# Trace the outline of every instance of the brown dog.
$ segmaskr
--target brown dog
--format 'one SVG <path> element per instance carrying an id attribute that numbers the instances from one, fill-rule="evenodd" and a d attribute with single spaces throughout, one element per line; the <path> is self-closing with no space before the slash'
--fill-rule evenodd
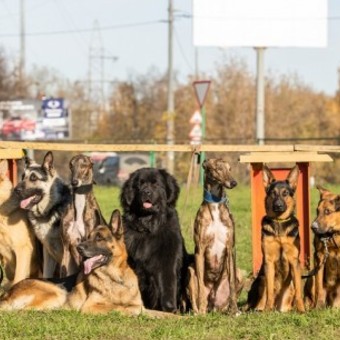
<path id="1" fill-rule="evenodd" d="M 13 191 L 13 187 L 12 183 L 7 176 L 8 168 L 8 164 L 7 160 L 0 160 L 0 260 L 5 272 L 5 289 L 26 278 L 33 277 L 37 278 L 40 274 L 40 263 L 38 258 L 37 245 L 37 241 L 33 232 L 29 226 L 26 212 L 20 209 L 20 203 Z"/>
<path id="2" fill-rule="evenodd" d="M 70 161 L 72 196 L 72 200 L 67 207 L 65 214 L 62 218 L 61 223 L 62 227 L 63 251 L 63 257 L 61 267 L 61 277 L 65 277 L 73 274 L 79 272 L 79 267 L 81 262 L 81 258 L 77 250 L 78 244 L 87 239 L 92 230 L 98 225 L 106 223 L 102 215 L 98 204 L 93 192 L 93 164 L 90 157 L 81 154 L 73 157 Z"/>
<path id="3" fill-rule="evenodd" d="M 230 172 L 230 168 L 229 164 L 221 159 L 208 159 L 203 162 L 203 167 L 205 171 L 204 190 L 204 199 L 197 213 L 194 225 L 195 257 L 195 265 L 189 268 L 189 285 L 188 289 L 194 313 L 205 313 L 211 311 L 218 311 L 225 312 L 229 310 L 233 313 L 237 313 L 237 283 L 234 251 L 235 239 L 235 230 L 234 221 L 229 209 L 225 188 L 230 189 L 234 188 L 237 184 Z"/>
<path id="4" fill-rule="evenodd" d="M 259 310 L 273 310 L 274 308 L 280 311 L 288 311 L 293 307 L 294 301 L 298 311 L 303 312 L 304 306 L 301 294 L 301 272 L 299 260 L 300 247 L 299 226 L 298 221 L 294 215 L 295 205 L 295 192 L 297 185 L 299 171 L 298 166 L 293 167 L 285 180 L 276 180 L 274 176 L 268 167 L 264 164 L 263 171 L 263 181 L 266 193 L 265 204 L 266 215 L 262 218 L 262 246 L 263 262 L 259 274 L 253 283 L 248 295 L 248 308 Z"/>
<path id="5" fill-rule="evenodd" d="M 340 307 L 340 274 L 339 270 L 340 256 L 340 195 L 335 194 L 321 187 L 318 187 L 320 198 L 317 209 L 317 216 L 312 225 L 312 229 L 314 233 L 314 251 L 315 277 L 311 276 L 307 279 L 305 287 L 305 298 L 306 304 L 310 307 Z"/>
<path id="6" fill-rule="evenodd" d="M 110 225 L 100 225 L 91 232 L 88 240 L 79 244 L 78 249 L 83 258 L 84 271 L 78 274 L 75 285 L 69 294 L 65 286 L 68 284 L 58 285 L 45 280 L 34 280 L 30 279 L 24 280 L 13 286 L 0 302 L 0 310 L 33 309 L 39 310 L 62 309 L 71 309 L 78 310 L 84 313 L 104 313 L 112 311 L 118 311 L 130 315 L 145 314 L 158 317 L 175 317 L 171 314 L 157 311 L 144 310 L 141 295 L 139 290 L 137 277 L 127 262 L 127 254 L 123 234 L 120 211 L 116 210 L 111 215 Z"/>

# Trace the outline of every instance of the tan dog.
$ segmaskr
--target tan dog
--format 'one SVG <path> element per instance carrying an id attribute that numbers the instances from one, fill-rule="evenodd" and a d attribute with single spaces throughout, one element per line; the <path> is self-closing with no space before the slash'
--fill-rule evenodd
<path id="1" fill-rule="evenodd" d="M 208 159 L 203 162 L 203 167 L 205 171 L 204 188 L 204 199 L 197 213 L 194 225 L 195 257 L 195 265 L 189 268 L 189 293 L 194 313 L 205 313 L 211 311 L 219 311 L 223 312 L 230 311 L 235 314 L 238 310 L 237 303 L 237 283 L 235 259 L 234 253 L 235 237 L 234 233 L 235 229 L 233 217 L 229 209 L 227 198 L 225 192 L 225 188 L 230 189 L 234 188 L 237 184 L 230 172 L 230 168 L 229 164 L 221 159 Z"/>
<path id="2" fill-rule="evenodd" d="M 78 310 L 84 313 L 104 313 L 112 311 L 118 311 L 130 315 L 136 315 L 143 313 L 153 316 L 168 317 L 173 317 L 173 314 L 155 311 L 148 311 L 144 309 L 136 275 L 127 263 L 127 254 L 123 236 L 123 231 L 120 212 L 116 209 L 111 216 L 110 226 L 102 225 L 95 228 L 91 233 L 88 240 L 79 244 L 78 249 L 83 258 L 84 271 L 77 276 L 75 285 L 70 293 L 63 287 L 45 280 L 35 280 L 29 279 L 21 281 L 10 290 L 0 302 L 0 310 L 28 309 L 45 310 L 64 308 Z"/>
<path id="3" fill-rule="evenodd" d="M 299 227 L 299 223 L 295 215 L 295 194 L 299 172 L 298 166 L 293 167 L 285 180 L 276 180 L 273 174 L 268 167 L 264 165 L 263 170 L 263 181 L 266 193 L 265 202 L 266 215 L 262 218 L 262 236 L 261 243 L 263 258 L 263 262 L 259 274 L 253 283 L 248 295 L 248 308 L 259 310 L 271 310 L 275 309 L 283 312 L 288 311 L 295 305 L 298 311 L 303 312 L 304 308 L 302 297 L 302 290 L 301 270 L 299 260 L 300 246 Z"/>
<path id="4" fill-rule="evenodd" d="M 41 165 L 28 158 L 25 159 L 25 166 L 22 179 L 16 186 L 14 190 L 20 199 L 20 208 L 27 210 L 28 220 L 37 238 L 41 242 L 43 250 L 43 277 L 48 278 L 55 277 L 60 269 L 60 265 L 63 257 L 63 245 L 61 233 L 61 219 L 68 205 L 72 198 L 69 188 L 59 176 L 54 166 L 54 160 L 52 152 L 48 151 L 46 154 Z"/>
<path id="5" fill-rule="evenodd" d="M 40 268 L 37 252 L 37 241 L 32 230 L 29 228 L 26 212 L 20 209 L 20 203 L 18 198 L 13 193 L 13 186 L 7 175 L 8 169 L 8 164 L 7 160 L 0 160 L 0 258 L 5 274 L 5 289 L 26 278 L 32 277 L 39 278 Z"/>
<path id="6" fill-rule="evenodd" d="M 307 307 L 340 307 L 340 274 L 339 270 L 340 258 L 340 195 L 335 194 L 321 187 L 318 187 L 320 198 L 317 209 L 317 216 L 312 225 L 312 229 L 315 235 L 314 240 L 314 260 L 315 268 L 314 270 L 315 276 L 311 276 L 307 279 L 305 287 L 305 299 Z"/>

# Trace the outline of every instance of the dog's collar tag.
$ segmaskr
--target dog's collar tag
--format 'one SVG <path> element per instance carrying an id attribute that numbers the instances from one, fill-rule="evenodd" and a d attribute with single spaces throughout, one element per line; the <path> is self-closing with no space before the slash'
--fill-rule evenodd
<path id="1" fill-rule="evenodd" d="M 205 190 L 204 191 L 204 201 L 208 203 L 222 203 L 226 202 L 228 205 L 228 200 L 227 196 L 218 197 L 210 193 L 209 191 Z"/>
<path id="2" fill-rule="evenodd" d="M 93 184 L 85 184 L 87 185 L 82 185 L 79 187 L 73 187 L 73 189 L 74 193 L 79 194 L 86 194 L 92 191 L 93 187 Z"/>

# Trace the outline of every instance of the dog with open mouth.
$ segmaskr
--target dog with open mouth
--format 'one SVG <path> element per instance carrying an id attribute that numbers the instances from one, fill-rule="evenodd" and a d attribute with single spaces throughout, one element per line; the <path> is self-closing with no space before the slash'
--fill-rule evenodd
<path id="1" fill-rule="evenodd" d="M 0 160 L 0 262 L 5 274 L 3 283 L 0 281 L 2 288 L 7 289 L 16 283 L 26 278 L 33 277 L 39 277 L 41 270 L 41 265 L 39 257 L 39 246 L 34 234 L 30 227 L 27 217 L 27 213 L 20 208 L 20 203 L 17 197 L 13 191 L 13 185 L 8 176 L 8 160 Z"/>
<path id="2" fill-rule="evenodd" d="M 186 252 L 176 209 L 176 203 L 179 193 L 179 187 L 175 178 L 164 169 L 148 168 L 142 168 L 134 172 L 124 184 L 121 193 L 121 204 L 123 208 L 123 216 L 124 234 L 127 250 L 129 263 L 136 273 L 138 277 L 140 289 L 145 307 L 151 309 L 169 312 L 176 312 L 181 306 L 181 302 L 184 292 L 186 269 L 188 256 Z"/>
<path id="3" fill-rule="evenodd" d="M 110 223 L 98 225 L 90 234 L 88 240 L 79 244 L 77 248 L 83 259 L 83 270 L 77 275 L 61 279 L 60 278 L 51 280 L 26 279 L 13 286 L 11 290 L 4 295 L 0 301 L 0 310 L 11 310 L 32 309 L 36 310 L 69 309 L 91 314 L 106 313 L 113 311 L 118 311 L 127 315 L 136 315 L 143 314 L 153 317 L 174 317 L 173 314 L 145 309 L 139 289 L 137 276 L 128 264 L 121 217 L 120 212 L 116 208 L 111 215 Z"/>
<path id="4" fill-rule="evenodd" d="M 53 163 L 53 154 L 49 150 L 46 154 L 41 165 L 26 157 L 24 172 L 22 179 L 14 189 L 20 200 L 20 207 L 28 211 L 28 219 L 38 240 L 40 241 L 43 247 L 43 278 L 54 277 L 57 268 L 59 270 L 57 266 L 61 264 L 63 255 L 63 245 L 61 235 L 61 218 L 64 213 L 67 206 L 71 201 L 71 193 L 69 188 L 58 175 Z"/>

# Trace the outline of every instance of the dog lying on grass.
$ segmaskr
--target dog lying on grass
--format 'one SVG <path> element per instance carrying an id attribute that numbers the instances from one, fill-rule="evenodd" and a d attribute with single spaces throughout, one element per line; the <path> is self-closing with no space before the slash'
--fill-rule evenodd
<path id="1" fill-rule="evenodd" d="M 116 210 L 112 214 L 109 225 L 99 225 L 91 232 L 89 239 L 79 244 L 77 248 L 83 259 L 83 271 L 77 275 L 74 286 L 68 291 L 66 287 L 68 278 L 58 284 L 45 280 L 26 279 L 13 286 L 0 301 L 0 310 L 10 310 L 33 309 L 37 310 L 68 309 L 78 310 L 83 313 L 106 313 L 112 311 L 118 311 L 128 315 L 135 315 L 144 314 L 156 317 L 174 317 L 173 314 L 150 310 L 146 310 L 143 305 L 141 295 L 139 290 L 137 277 L 127 262 L 127 254 L 123 234 L 120 211 Z"/>
<path id="2" fill-rule="evenodd" d="M 295 206 L 295 193 L 297 185 L 299 173 L 298 166 L 293 167 L 285 180 L 276 180 L 274 176 L 268 167 L 264 164 L 263 171 L 263 181 L 266 193 L 265 202 L 266 215 L 262 218 L 262 239 L 261 243 L 262 247 L 263 261 L 259 274 L 253 283 L 248 294 L 248 309 L 255 309 L 261 311 L 275 309 L 281 311 L 287 311 L 292 309 L 294 305 L 300 313 L 305 310 L 301 293 L 302 280 L 299 259 L 300 247 L 299 224 L 294 214 Z"/>
<path id="3" fill-rule="evenodd" d="M 315 268 L 314 270 L 315 276 L 308 277 L 305 286 L 305 301 L 307 306 L 311 308 L 320 307 L 340 307 L 340 216 L 340 195 L 335 194 L 324 188 L 318 187 L 320 198 L 317 209 L 317 216 L 312 225 L 312 229 L 314 233 L 314 260 Z"/>

